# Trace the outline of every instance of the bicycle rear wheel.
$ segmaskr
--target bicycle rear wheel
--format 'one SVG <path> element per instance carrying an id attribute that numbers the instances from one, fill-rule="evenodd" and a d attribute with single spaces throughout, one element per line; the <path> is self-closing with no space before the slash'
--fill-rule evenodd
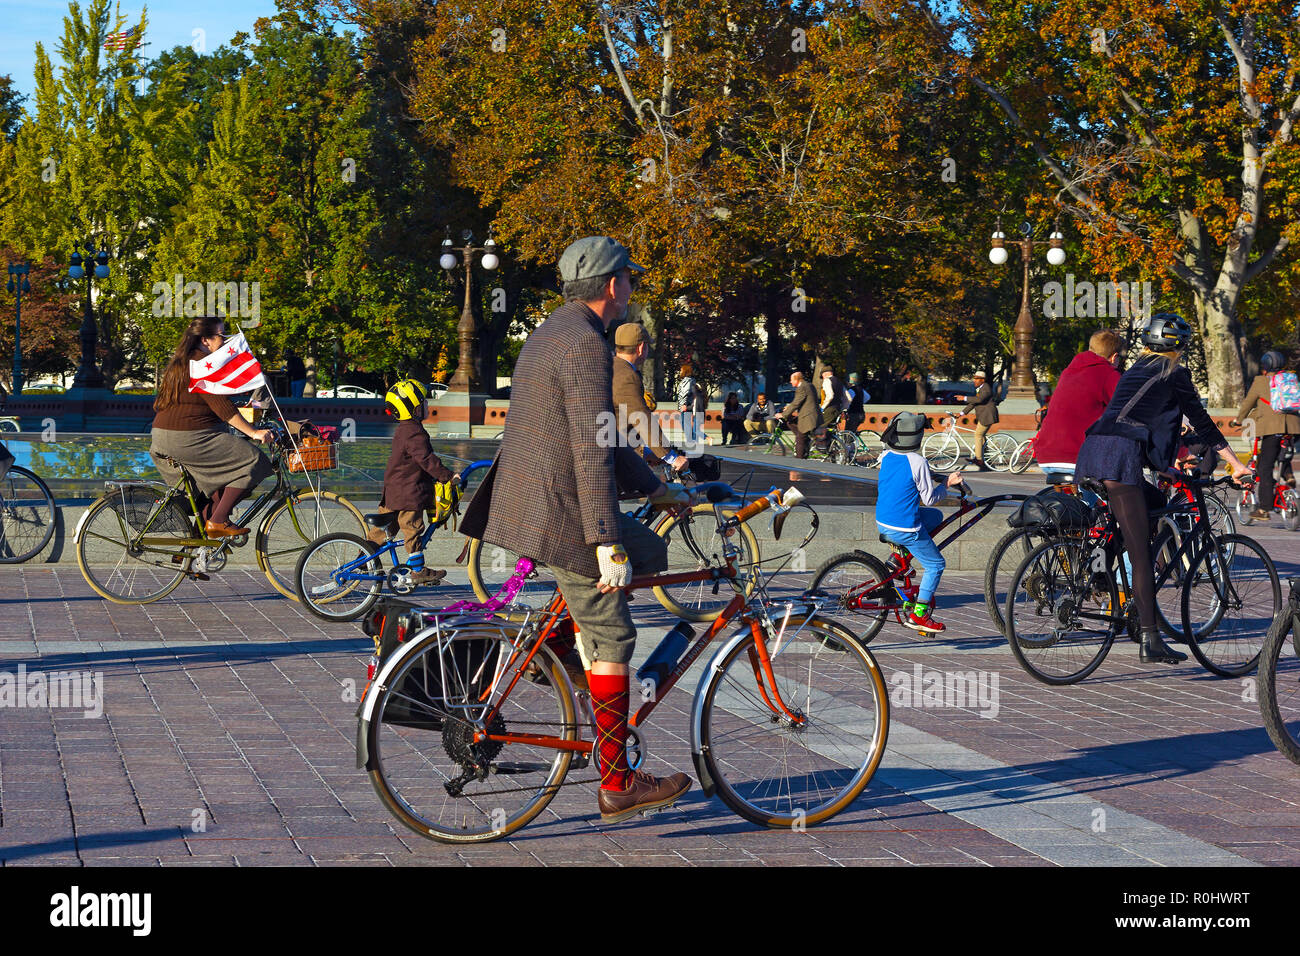
<path id="1" fill-rule="evenodd" d="M 1297 633 L 1296 608 L 1288 604 L 1274 619 L 1265 638 L 1260 654 L 1259 673 L 1259 702 L 1264 723 L 1270 737 L 1281 753 L 1294 763 L 1300 764 L 1300 657 L 1297 653 Z"/>
<path id="2" fill-rule="evenodd" d="M 329 621 L 349 621 L 359 619 L 376 603 L 384 588 L 384 572 L 381 559 L 377 557 L 366 560 L 377 547 L 367 539 L 349 533 L 337 532 L 319 538 L 302 551 L 295 569 L 295 595 L 313 615 Z M 349 576 L 338 577 L 339 569 L 356 562 L 362 562 L 351 571 L 351 575 L 364 575 L 367 579 Z"/>
<path id="3" fill-rule="evenodd" d="M 922 446 L 922 455 L 935 470 L 944 471 L 953 467 L 957 462 L 960 456 L 960 447 L 956 438 L 947 432 L 938 432 L 927 437 Z"/>
<path id="4" fill-rule="evenodd" d="M 350 501 L 334 493 L 326 491 L 302 491 L 286 497 L 273 507 L 257 531 L 255 546 L 258 564 L 276 591 L 296 601 L 295 576 L 298 561 L 304 548 L 313 541 L 331 532 L 349 532 L 365 538 L 366 530 L 362 514 Z"/>
<path id="5" fill-rule="evenodd" d="M 1092 546 L 1069 541 L 1048 541 L 1031 551 L 1014 574 L 1007 600 L 1006 634 L 1016 659 L 1031 676 L 1050 685 L 1073 684 L 1085 678 L 1101 664 L 1113 643 L 1118 624 L 1118 598 L 1114 578 L 1108 572 L 1092 570 Z"/>
<path id="6" fill-rule="evenodd" d="M 1184 581 L 1182 596 L 1182 623 L 1184 633 L 1190 637 L 1189 646 L 1196 659 L 1210 672 L 1223 677 L 1236 677 L 1249 673 L 1256 667 L 1263 644 L 1263 636 L 1283 604 L 1281 586 L 1274 563 L 1258 543 L 1245 535 L 1224 535 L 1215 539 L 1219 547 L 1208 548 L 1198 557 Z M 1224 555 L 1230 546 L 1231 557 Z"/>
<path id="7" fill-rule="evenodd" d="M 759 684 L 760 660 L 752 635 L 746 636 L 709 669 L 701 689 L 701 740 L 704 762 L 722 800 L 743 818 L 767 827 L 788 828 L 824 822 L 848 806 L 868 784 L 884 753 L 889 728 L 889 706 L 885 683 L 874 657 L 843 626 L 822 617 L 811 617 L 795 633 L 768 647 L 775 688 L 789 713 L 781 709 L 772 686 Z M 787 631 L 796 631 L 792 620 Z"/>
<path id="8" fill-rule="evenodd" d="M 867 644 L 879 633 L 894 602 L 884 583 L 889 574 L 883 564 L 874 555 L 859 551 L 836 556 L 825 562 L 815 573 L 810 590 L 823 591 L 837 599 L 831 611 L 847 625 L 861 644 Z"/>
<path id="9" fill-rule="evenodd" d="M 511 834 L 535 818 L 553 798 L 571 765 L 573 752 L 526 743 L 473 740 L 476 731 L 537 734 L 572 742 L 577 739 L 576 709 L 561 667 L 549 647 L 541 646 L 532 662 L 538 665 L 530 679 L 518 678 L 490 727 L 483 724 L 489 702 L 498 700 L 515 676 L 525 655 L 514 647 L 516 628 L 483 622 L 420 637 L 384 685 L 373 685 L 370 693 L 378 695 L 367 731 L 370 778 L 382 802 L 404 825 L 423 836 L 448 843 L 488 842 Z"/>
<path id="10" fill-rule="evenodd" d="M 470 583 L 478 601 L 489 601 L 514 573 L 516 565 L 521 556 L 509 550 L 493 544 L 487 544 L 479 539 L 470 539 L 466 562 Z M 539 608 L 549 604 L 556 591 L 557 583 L 552 573 L 543 565 L 535 563 L 534 576 L 525 581 L 514 602 Z"/>
<path id="11" fill-rule="evenodd" d="M 996 471 L 1008 471 L 1018 448 L 1018 443 L 1009 435 L 1001 432 L 986 436 L 985 461 L 988 466 Z"/>
<path id="12" fill-rule="evenodd" d="M 181 542 L 193 534 L 192 519 L 173 500 L 162 513 L 157 510 L 165 495 L 153 487 L 131 485 L 111 492 L 92 504 L 79 522 L 76 537 L 77 563 L 88 585 L 99 595 L 117 604 L 146 604 L 160 599 L 173 591 L 181 582 L 192 561 L 191 553 Z M 142 533 L 158 542 L 139 547 L 134 542 Z"/>
<path id="13" fill-rule="evenodd" d="M 724 565 L 723 541 L 718 532 L 712 504 L 697 504 L 687 516 L 668 515 L 653 529 L 666 543 L 668 565 L 665 574 L 685 573 Z M 685 621 L 706 622 L 715 620 L 736 594 L 728 583 L 722 581 L 714 594 L 714 581 L 698 581 L 655 587 L 652 592 L 663 607 Z M 742 523 L 736 530 L 741 551 L 737 561 L 737 576 L 746 594 L 752 593 L 753 577 L 759 557 L 759 545 L 752 529 Z M 723 511 L 726 517 L 732 516 L 735 511 Z"/>
<path id="14" fill-rule="evenodd" d="M 1043 542 L 1062 537 L 1053 530 L 1046 530 L 1040 527 L 1023 527 L 1012 529 L 994 545 L 985 571 L 984 590 L 987 610 L 998 631 L 1004 634 L 1006 630 L 1004 608 L 1013 576 L 1029 553 Z"/>
<path id="15" fill-rule="evenodd" d="M 22 563 L 38 555 L 53 537 L 57 512 L 54 500 L 48 487 L 40 477 L 24 467 L 12 465 L 0 483 L 0 564 Z"/>

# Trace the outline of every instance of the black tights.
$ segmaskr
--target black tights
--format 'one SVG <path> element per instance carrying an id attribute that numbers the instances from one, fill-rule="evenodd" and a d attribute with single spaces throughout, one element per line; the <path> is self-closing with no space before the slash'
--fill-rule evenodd
<path id="1" fill-rule="evenodd" d="M 1266 510 L 1272 510 L 1274 506 L 1275 489 L 1274 468 L 1281 450 L 1282 434 L 1265 435 L 1260 438 L 1257 472 L 1259 480 L 1257 500 L 1257 507 Z M 1287 461 L 1283 468 L 1284 477 L 1292 473 L 1291 461 Z"/>
<path id="2" fill-rule="evenodd" d="M 1155 488 L 1144 482 L 1138 486 L 1107 480 L 1105 484 L 1108 497 L 1108 504 L 1120 528 L 1130 560 L 1132 597 L 1137 603 L 1141 628 L 1156 628 L 1154 575 L 1150 548 L 1151 534 L 1149 512 L 1150 506 L 1160 506 L 1164 502 L 1157 502 L 1159 495 Z"/>

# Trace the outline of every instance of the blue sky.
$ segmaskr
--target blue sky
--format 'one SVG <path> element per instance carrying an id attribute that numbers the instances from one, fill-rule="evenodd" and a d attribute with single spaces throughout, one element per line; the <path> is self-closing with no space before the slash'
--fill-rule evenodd
<path id="1" fill-rule="evenodd" d="M 153 56 L 176 45 L 191 45 L 196 42 L 193 30 L 203 30 L 206 52 L 212 52 L 240 31 L 251 33 L 256 18 L 275 15 L 275 0 L 209 0 L 205 2 L 178 0 L 156 0 L 148 4 L 123 0 L 120 10 L 130 24 L 136 22 L 142 9 L 147 8 L 149 23 L 146 34 L 145 56 Z M 50 56 L 56 59 L 55 49 L 63 32 L 63 19 L 68 13 L 68 0 L 0 0 L 0 74 L 11 74 L 19 91 L 29 96 L 27 108 L 33 108 L 35 43 L 42 42 Z"/>

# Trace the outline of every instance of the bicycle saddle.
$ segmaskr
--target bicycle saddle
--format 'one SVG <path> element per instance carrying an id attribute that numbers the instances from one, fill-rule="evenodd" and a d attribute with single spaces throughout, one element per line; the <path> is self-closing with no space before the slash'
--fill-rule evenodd
<path id="1" fill-rule="evenodd" d="M 1072 474 L 1054 473 L 1047 476 L 1046 484 L 1050 486 L 1055 486 L 1063 484 L 1074 484 L 1074 478 Z"/>
<path id="2" fill-rule="evenodd" d="M 1090 478 L 1085 477 L 1079 480 L 1078 485 L 1082 488 L 1091 492 L 1097 495 L 1104 500 L 1108 497 L 1108 492 L 1103 482 Z"/>
<path id="3" fill-rule="evenodd" d="M 399 518 L 399 513 L 395 511 L 393 512 L 367 514 L 363 516 L 368 526 L 380 529 L 391 530 L 397 526 Z"/>

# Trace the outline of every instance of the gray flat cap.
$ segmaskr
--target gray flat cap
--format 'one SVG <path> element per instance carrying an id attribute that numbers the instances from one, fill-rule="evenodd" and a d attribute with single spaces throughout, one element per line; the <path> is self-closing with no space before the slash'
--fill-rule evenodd
<path id="1" fill-rule="evenodd" d="M 562 254 L 559 261 L 559 271 L 562 281 L 570 281 L 613 274 L 625 268 L 644 273 L 645 268 L 632 261 L 628 250 L 614 239 L 604 236 L 592 236 L 580 239 L 569 245 Z"/>

